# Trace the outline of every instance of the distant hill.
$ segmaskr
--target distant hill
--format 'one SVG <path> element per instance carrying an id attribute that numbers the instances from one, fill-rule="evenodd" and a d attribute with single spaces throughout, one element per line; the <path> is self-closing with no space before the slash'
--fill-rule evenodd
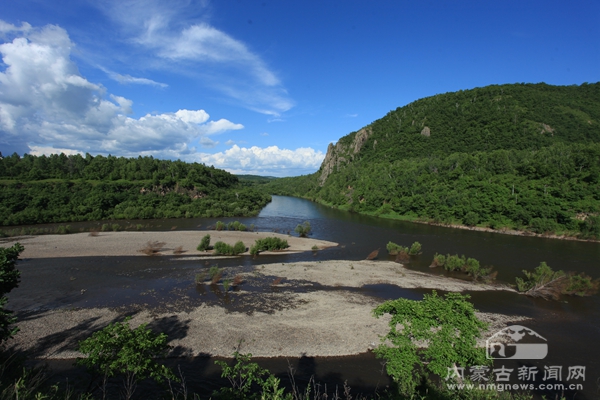
<path id="1" fill-rule="evenodd" d="M 527 229 L 537 232 L 559 232 L 600 237 L 600 188 L 598 184 L 600 172 L 600 83 L 571 86 L 554 86 L 543 84 L 496 85 L 423 98 L 390 112 L 382 118 L 330 145 L 320 169 L 314 174 L 301 177 L 276 180 L 268 185 L 273 193 L 302 196 L 343 209 L 392 217 L 504 228 Z"/>
<path id="2" fill-rule="evenodd" d="M 180 161 L 160 160 L 149 157 L 127 158 L 123 157 L 55 154 L 48 156 L 14 155 L 3 157 L 0 152 L 0 226 L 80 221 L 193 217 L 224 217 L 255 216 L 270 200 L 270 196 L 244 184 L 235 176 L 223 170 L 197 163 L 187 163 Z"/>

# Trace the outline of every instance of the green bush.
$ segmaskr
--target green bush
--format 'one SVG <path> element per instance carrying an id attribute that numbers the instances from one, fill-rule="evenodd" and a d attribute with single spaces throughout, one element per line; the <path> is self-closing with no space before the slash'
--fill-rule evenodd
<path id="1" fill-rule="evenodd" d="M 234 252 L 235 255 L 240 254 L 245 252 L 246 251 L 246 247 L 244 243 L 241 241 L 237 241 L 239 242 L 236 242 L 233 248 Z"/>
<path id="2" fill-rule="evenodd" d="M 408 254 L 409 249 L 400 245 L 397 244 L 390 241 L 386 246 L 387 252 L 391 255 L 396 255 L 403 252 Z"/>
<path id="3" fill-rule="evenodd" d="M 447 255 L 444 267 L 447 271 L 457 271 L 461 270 L 465 267 L 466 263 L 466 260 L 464 254 L 463 256 L 453 255 Z"/>
<path id="4" fill-rule="evenodd" d="M 111 228 L 109 224 L 102 224 L 101 229 L 102 232 L 106 232 L 111 230 Z"/>
<path id="5" fill-rule="evenodd" d="M 446 257 L 445 255 L 436 253 L 434 256 L 434 258 L 431 266 L 434 267 L 444 267 L 446 262 Z"/>
<path id="6" fill-rule="evenodd" d="M 150 378 L 160 383 L 166 379 L 177 380 L 171 370 L 165 366 L 156 362 L 156 358 L 165 356 L 169 348 L 167 335 L 163 333 L 157 335 L 147 328 L 147 324 L 143 324 L 134 329 L 129 326 L 130 316 L 122 322 L 112 323 L 103 329 L 95 332 L 88 338 L 79 343 L 78 350 L 87 357 L 78 359 L 77 364 L 85 367 L 95 373 L 105 377 L 104 382 L 103 393 L 106 389 L 106 379 L 116 375 L 124 376 L 125 388 L 124 396 L 128 399 L 132 397 L 138 381 Z"/>
<path id="7" fill-rule="evenodd" d="M 431 295 L 425 294 L 422 301 L 403 299 L 387 301 L 373 310 L 374 316 L 378 318 L 386 314 L 391 315 L 389 332 L 381 338 L 381 343 L 374 351 L 377 357 L 386 359 L 386 371 L 396 384 L 400 395 L 413 398 L 419 386 L 426 383 L 429 375 L 433 374 L 443 377 L 447 376 L 449 367 L 453 365 L 464 368 L 475 365 L 491 365 L 491 360 L 486 359 L 484 349 L 476 346 L 476 340 L 488 325 L 476 318 L 474 306 L 468 301 L 469 296 L 456 293 L 449 293 L 439 298 L 434 290 Z"/>
<path id="8" fill-rule="evenodd" d="M 408 252 L 409 255 L 417 255 L 421 253 L 422 246 L 421 245 L 419 242 L 414 242 L 411 246 L 409 251 Z"/>
<path id="9" fill-rule="evenodd" d="M 528 296 L 558 299 L 561 294 L 570 295 L 586 296 L 595 294 L 600 286 L 600 279 L 595 280 L 583 273 L 571 273 L 567 274 L 561 270 L 555 271 L 544 262 L 543 262 L 532 271 L 523 270 L 524 278 L 516 278 L 517 291 L 523 292 Z"/>
<path id="10" fill-rule="evenodd" d="M 480 217 L 479 216 L 476 212 L 470 211 L 463 217 L 463 223 L 467 226 L 473 226 L 477 225 L 480 221 Z"/>
<path id="11" fill-rule="evenodd" d="M 233 246 L 220 241 L 219 241 L 214 244 L 214 254 L 221 255 L 237 255 L 246 251 L 246 248 L 243 242 L 239 241 Z"/>
<path id="12" fill-rule="evenodd" d="M 301 237 L 307 237 L 307 236 L 311 231 L 311 226 L 309 222 L 310 221 L 306 221 L 302 224 L 297 225 L 294 231 Z"/>
<path id="13" fill-rule="evenodd" d="M 222 387 L 217 391 L 213 391 L 213 397 L 218 399 L 261 400 L 290 400 L 293 398 L 291 394 L 285 393 L 285 389 L 279 387 L 280 383 L 280 379 L 273 375 L 266 369 L 261 368 L 258 364 L 250 362 L 252 354 L 240 354 L 237 350 L 234 354 L 235 365 L 231 368 L 225 361 L 216 360 L 215 364 L 220 366 L 222 369 L 221 377 L 228 379 L 232 387 Z M 260 388 L 257 392 L 252 386 L 256 386 Z"/>
<path id="14" fill-rule="evenodd" d="M 205 251 L 209 249 L 210 247 L 210 234 L 207 234 L 202 238 L 200 243 L 197 248 L 198 251 Z"/>
<path id="15" fill-rule="evenodd" d="M 16 320 L 11 311 L 5 309 L 5 306 L 8 301 L 7 294 L 19 285 L 20 279 L 20 271 L 15 267 L 20 253 L 25 249 L 21 244 L 17 243 L 11 247 L 5 248 L 0 248 L 0 345 L 13 336 L 19 329 L 12 326 Z"/>
<path id="16" fill-rule="evenodd" d="M 289 247 L 288 241 L 275 237 L 268 237 L 263 239 L 257 239 L 252 247 L 251 246 L 250 253 L 252 255 L 257 255 L 261 251 L 270 251 L 284 249 Z"/>
<path id="17" fill-rule="evenodd" d="M 218 231 L 220 231 L 224 230 L 226 226 L 225 225 L 223 222 L 219 221 L 217 221 L 215 229 Z"/>

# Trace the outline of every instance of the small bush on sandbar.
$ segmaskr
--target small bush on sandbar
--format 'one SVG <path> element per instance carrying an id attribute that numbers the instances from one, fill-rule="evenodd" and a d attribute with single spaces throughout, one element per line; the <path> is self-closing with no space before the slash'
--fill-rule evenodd
<path id="1" fill-rule="evenodd" d="M 225 229 L 226 225 L 222 222 L 221 221 L 217 221 L 215 228 L 217 231 L 221 231 Z"/>
<path id="2" fill-rule="evenodd" d="M 210 235 L 208 234 L 204 236 L 201 241 L 197 248 L 198 251 L 205 251 L 209 249 L 210 247 Z"/>
<path id="3" fill-rule="evenodd" d="M 288 241 L 275 237 L 269 237 L 265 238 L 256 240 L 254 245 L 250 249 L 250 255 L 256 255 L 262 251 L 270 251 L 284 249 L 289 247 Z"/>
<path id="4" fill-rule="evenodd" d="M 233 246 L 220 241 L 214 244 L 214 253 L 218 255 L 237 255 L 246 251 L 246 247 L 243 242 L 239 241 Z"/>

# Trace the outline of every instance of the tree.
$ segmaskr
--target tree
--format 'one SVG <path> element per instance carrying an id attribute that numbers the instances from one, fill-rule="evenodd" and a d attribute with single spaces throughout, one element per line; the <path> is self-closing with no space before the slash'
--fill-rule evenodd
<path id="1" fill-rule="evenodd" d="M 169 348 L 167 344 L 168 338 L 164 333 L 156 334 L 147 328 L 147 324 L 143 324 L 134 329 L 129 326 L 130 316 L 122 322 L 112 323 L 103 329 L 95 332 L 88 338 L 80 342 L 78 350 L 88 357 L 78 358 L 77 364 L 84 366 L 93 372 L 103 377 L 101 388 L 104 399 L 106 395 L 106 385 L 108 378 L 120 374 L 124 375 L 125 393 L 125 398 L 129 399 L 132 397 L 139 380 L 151 378 L 158 382 L 162 382 L 166 378 L 176 380 L 172 371 L 165 366 L 156 362 L 154 358 L 165 355 Z"/>
<path id="2" fill-rule="evenodd" d="M 374 350 L 377 357 L 386 359 L 387 372 L 397 385 L 400 394 L 405 395 L 413 394 L 418 386 L 426 381 L 428 374 L 435 374 L 442 377 L 447 376 L 449 368 L 463 367 L 489 364 L 483 349 L 476 347 L 476 340 L 487 325 L 476 317 L 473 305 L 467 300 L 470 296 L 457 293 L 449 293 L 440 298 L 434 290 L 431 295 L 425 294 L 422 301 L 403 299 L 387 301 L 373 310 L 374 316 L 378 318 L 386 314 L 391 314 L 390 331 L 381 338 L 381 344 Z"/>
<path id="3" fill-rule="evenodd" d="M 15 267 L 19 254 L 25 249 L 21 244 L 17 243 L 13 246 L 8 248 L 0 248 L 0 344 L 12 337 L 19 329 L 11 326 L 16 320 L 11 311 L 4 309 L 8 299 L 5 295 L 18 286 L 20 277 L 20 271 Z"/>
<path id="4" fill-rule="evenodd" d="M 295 229 L 295 232 L 298 233 L 300 237 L 307 237 L 307 236 L 311 231 L 311 226 L 309 222 L 310 221 L 306 221 L 302 224 L 298 224 Z"/>

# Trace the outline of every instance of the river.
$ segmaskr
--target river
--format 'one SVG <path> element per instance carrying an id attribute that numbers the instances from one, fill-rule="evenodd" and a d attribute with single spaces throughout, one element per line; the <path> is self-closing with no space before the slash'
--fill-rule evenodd
<path id="1" fill-rule="evenodd" d="M 255 218 L 220 218 L 224 222 L 237 220 L 260 231 L 292 232 L 298 224 L 309 221 L 312 228 L 312 237 L 338 242 L 338 247 L 311 253 L 265 257 L 255 260 L 249 257 L 218 261 L 223 266 L 238 264 L 249 270 L 256 263 L 329 259 L 362 260 L 374 249 L 380 249 L 380 259 L 387 259 L 386 244 L 390 241 L 407 246 L 416 241 L 422 244 L 423 252 L 408 268 L 439 274 L 443 271 L 429 269 L 434 253 L 465 255 L 478 259 L 482 265 L 492 265 L 498 272 L 498 281 L 512 284 L 523 269 L 533 269 L 545 260 L 552 268 L 586 273 L 595 278 L 600 277 L 600 243 L 561 240 L 465 230 L 383 219 L 340 211 L 302 199 L 273 195 L 273 200 Z M 10 295 L 10 307 L 23 315 L 36 308 L 85 307 L 115 307 L 138 301 L 161 303 L 182 292 L 203 302 L 223 302 L 223 297 L 209 291 L 197 292 L 188 279 L 199 262 L 156 257 L 107 257 L 79 259 L 25 260 L 19 264 L 22 274 L 22 285 Z M 547 301 L 510 293 L 472 292 L 471 299 L 477 309 L 488 312 L 523 315 L 534 319 L 522 323 L 547 339 L 549 352 L 546 358 L 537 362 L 496 361 L 495 366 L 505 365 L 509 367 L 536 366 L 540 369 L 539 380 L 545 367 L 562 366 L 564 382 L 569 366 L 586 366 L 583 390 L 565 392 L 568 398 L 591 399 L 600 397 L 598 387 L 600 380 L 600 295 L 583 298 L 565 297 L 558 301 Z M 358 390 L 370 391 L 389 385 L 389 380 L 381 374 L 381 364 L 371 354 L 356 356 L 292 361 L 304 378 L 314 373 L 317 379 L 332 385 L 348 380 Z M 179 220 L 129 221 L 134 224 L 142 222 L 147 230 L 201 230 L 215 224 L 218 219 L 177 219 Z M 383 300 L 399 297 L 421 298 L 423 291 L 397 290 L 388 286 L 364 288 Z M 57 276 L 76 275 L 79 283 L 84 281 L 88 289 L 84 297 Z M 260 360 L 265 366 L 283 374 L 287 360 Z M 200 360 L 206 375 L 200 375 L 192 360 L 188 362 L 200 380 L 215 376 L 216 372 Z M 91 223 L 71 224 L 74 228 L 89 227 Z M 141 294 L 150 292 L 159 294 L 149 299 Z M 55 363 L 57 369 L 64 370 L 68 367 Z M 552 394 L 557 392 L 541 391 L 537 394 Z"/>

